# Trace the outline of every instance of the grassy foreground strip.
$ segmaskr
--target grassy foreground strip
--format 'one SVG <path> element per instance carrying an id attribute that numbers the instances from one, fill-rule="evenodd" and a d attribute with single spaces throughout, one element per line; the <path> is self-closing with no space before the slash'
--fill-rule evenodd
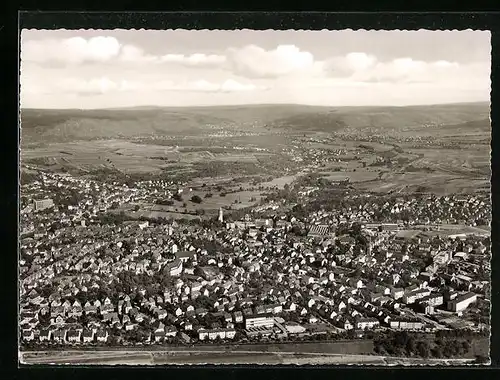
<path id="1" fill-rule="evenodd" d="M 53 352 L 39 352 L 21 353 L 20 358 L 22 364 L 51 364 L 86 365 L 127 364 L 131 365 L 174 364 L 298 364 L 302 365 L 313 364 L 360 364 L 383 365 L 391 364 L 412 365 L 461 365 L 471 363 L 471 359 L 425 359 L 390 357 L 371 355 L 356 355 L 313 353 L 273 352 L 238 351 L 222 350 L 206 352 L 196 351 L 157 351 L 153 352 L 121 351 L 103 351 L 97 352 L 93 351 Z"/>

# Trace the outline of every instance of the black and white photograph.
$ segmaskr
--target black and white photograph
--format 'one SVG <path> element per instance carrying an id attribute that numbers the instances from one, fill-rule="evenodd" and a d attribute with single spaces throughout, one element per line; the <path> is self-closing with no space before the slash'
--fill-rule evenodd
<path id="1" fill-rule="evenodd" d="M 205 364 L 427 366 L 490 365 L 491 213 L 490 31 L 470 30 L 273 30 L 23 29 L 20 33 L 20 162 L 18 300 L 19 363 L 26 365 L 194 365 Z"/>

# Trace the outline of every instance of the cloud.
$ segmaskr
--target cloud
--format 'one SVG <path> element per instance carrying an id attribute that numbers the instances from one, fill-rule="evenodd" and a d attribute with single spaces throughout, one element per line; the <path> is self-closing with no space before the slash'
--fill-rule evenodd
<path id="1" fill-rule="evenodd" d="M 74 94 L 82 96 L 111 94 L 122 93 L 132 93 L 164 92 L 168 91 L 181 92 L 222 93 L 226 93 L 247 92 L 267 89 L 267 87 L 257 85 L 250 83 L 242 83 L 232 79 L 228 79 L 220 83 L 203 80 L 182 81 L 178 82 L 171 80 L 164 80 L 156 82 L 146 81 L 113 80 L 106 76 L 94 78 L 86 79 L 74 77 L 60 79 L 56 82 L 49 85 L 47 82 L 43 83 L 32 82 L 28 85 L 23 82 L 21 89 L 23 94 L 38 95 L 61 95 Z"/>
<path id="2" fill-rule="evenodd" d="M 147 54 L 141 49 L 133 45 L 123 45 L 121 48 L 120 53 L 118 57 L 120 61 L 126 62 L 137 63 L 149 63 L 158 61 L 158 57 L 151 55 Z"/>
<path id="3" fill-rule="evenodd" d="M 49 64 L 52 66 L 59 64 L 65 65 L 72 64 L 78 64 L 88 62 L 108 62 L 112 60 L 127 63 L 172 63 L 179 64 L 190 67 L 205 66 L 220 66 L 226 62 L 226 55 L 195 53 L 189 55 L 179 54 L 152 55 L 146 53 L 140 48 L 131 44 L 122 45 L 116 38 L 107 36 L 98 36 L 87 39 L 80 37 L 75 37 L 63 39 L 54 39 L 30 40 L 22 41 L 21 52 L 21 60 L 27 62 L 32 62 L 40 64 Z"/>
<path id="4" fill-rule="evenodd" d="M 310 52 L 302 51 L 294 45 L 279 45 L 276 49 L 267 51 L 255 45 L 249 45 L 239 49 L 230 49 L 228 57 L 231 69 L 238 75 L 261 78 L 270 78 L 289 75 L 295 73 L 308 71 L 312 71 L 315 66 L 314 56 Z"/>
<path id="5" fill-rule="evenodd" d="M 457 79 L 463 80 L 477 74 L 481 75 L 481 71 L 484 73 L 487 68 L 477 69 L 474 64 L 466 64 L 460 65 L 459 63 L 442 60 L 431 62 L 422 61 L 407 57 L 396 58 L 388 61 L 380 61 L 374 56 L 360 52 L 355 52 L 339 57 L 335 57 L 325 60 L 322 64 L 325 77 L 349 80 L 353 83 L 441 83 L 445 81 L 457 81 Z"/>
<path id="6" fill-rule="evenodd" d="M 250 91 L 259 89 L 261 90 L 268 89 L 264 87 L 260 87 L 253 84 L 243 84 L 231 79 L 229 79 L 222 83 L 220 90 L 222 92 L 229 92 L 246 91 Z"/>
<path id="7" fill-rule="evenodd" d="M 21 54 L 22 63 L 21 84 L 21 97 L 30 104 L 54 104 L 79 102 L 97 107 L 106 105 L 101 102 L 117 104 L 124 101 L 131 104 L 135 102 L 203 104 L 222 102 L 292 102 L 314 104 L 356 104 L 360 102 L 364 104 L 382 102 L 398 104 L 413 97 L 420 103 L 443 99 L 450 101 L 457 99 L 487 97 L 490 89 L 490 62 L 460 63 L 443 59 L 448 56 L 436 54 L 435 61 L 424 61 L 411 56 L 379 59 L 368 51 L 357 50 L 344 55 L 326 54 L 315 56 L 301 46 L 290 44 L 279 44 L 267 49 L 253 44 L 239 47 L 192 51 L 183 49 L 148 51 L 145 45 L 136 46 L 109 36 L 104 31 L 102 36 L 83 38 L 79 37 L 51 39 L 30 39 L 23 35 Z M 78 98 L 85 95 L 84 101 Z"/>
<path id="8" fill-rule="evenodd" d="M 120 43 L 115 37 L 98 36 L 87 39 L 76 37 L 58 40 L 54 39 L 46 40 L 29 40 L 22 43 L 21 50 L 21 59 L 28 62 L 45 63 L 61 62 L 62 63 L 76 64 L 86 62 L 103 62 L 107 61 L 119 55 L 120 49 Z"/>
<path id="9" fill-rule="evenodd" d="M 373 55 L 369 55 L 365 53 L 355 52 L 346 55 L 345 60 L 348 67 L 356 71 L 361 70 L 365 70 L 371 67 L 376 63 L 376 59 Z"/>
<path id="10" fill-rule="evenodd" d="M 121 92 L 133 91 L 139 89 L 142 85 L 125 80 L 115 81 L 103 76 L 103 77 L 87 79 L 77 78 L 70 78 L 64 79 L 54 85 L 52 89 L 51 93 L 56 94 L 69 94 L 88 95 L 107 94 Z"/>
<path id="11" fill-rule="evenodd" d="M 321 64 L 325 75 L 340 77 L 349 76 L 361 71 L 365 71 L 374 66 L 377 61 L 376 57 L 362 52 L 353 52 L 344 56 L 334 57 L 330 58 L 323 62 Z"/>
<path id="12" fill-rule="evenodd" d="M 468 76 L 467 67 L 462 68 L 458 63 L 445 61 L 426 62 L 409 58 L 398 58 L 388 62 L 379 62 L 366 70 L 362 70 L 354 74 L 355 78 L 358 80 L 372 82 L 399 82 L 403 83 L 420 82 L 434 82 L 438 83 L 448 79 L 451 77 L 457 80 L 459 71 Z"/>
<path id="13" fill-rule="evenodd" d="M 196 53 L 191 55 L 177 54 L 167 54 L 159 57 L 160 62 L 172 63 L 176 63 L 185 65 L 190 66 L 215 66 L 220 65 L 226 62 L 226 56 L 222 55 L 208 54 Z"/>
<path id="14" fill-rule="evenodd" d="M 211 81 L 203 80 L 189 81 L 182 83 L 177 83 L 173 81 L 163 81 L 154 86 L 155 89 L 163 91 L 175 91 L 198 92 L 219 92 L 223 93 L 240 92 L 244 92 L 260 90 L 265 90 L 268 88 L 250 83 L 241 83 L 235 80 L 231 79 L 226 80 L 221 83 L 209 82 Z"/>

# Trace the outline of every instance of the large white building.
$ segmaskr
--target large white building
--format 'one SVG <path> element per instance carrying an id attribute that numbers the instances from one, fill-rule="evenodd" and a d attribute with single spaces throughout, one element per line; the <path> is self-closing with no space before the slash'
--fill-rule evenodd
<path id="1" fill-rule="evenodd" d="M 259 315 L 251 316 L 246 318 L 245 323 L 245 328 L 260 327 L 273 327 L 275 322 L 273 316 L 269 314 L 261 314 Z"/>
<path id="2" fill-rule="evenodd" d="M 210 340 L 214 340 L 218 338 L 223 339 L 234 339 L 234 338 L 236 334 L 236 330 L 231 328 L 226 328 L 224 329 L 212 329 L 208 330 L 204 329 L 200 329 L 198 332 L 199 338 L 200 340 L 204 340 L 208 338 Z"/>
<path id="3" fill-rule="evenodd" d="M 424 323 L 419 321 L 415 321 L 400 319 L 395 319 L 390 321 L 390 327 L 391 329 L 412 330 L 419 330 L 423 328 L 424 327 Z"/>
<path id="4" fill-rule="evenodd" d="M 459 312 L 464 310 L 471 304 L 477 301 L 477 294 L 470 292 L 463 295 L 459 296 L 452 300 L 447 302 L 447 306 L 448 310 L 455 312 Z"/>
<path id="5" fill-rule="evenodd" d="M 359 329 L 363 330 L 366 329 L 371 329 L 375 327 L 379 326 L 379 322 L 377 319 L 373 318 L 360 318 L 356 323 L 356 328 Z"/>
<path id="6" fill-rule="evenodd" d="M 52 199 L 44 199 L 42 200 L 35 200 L 34 203 L 34 207 L 35 211 L 39 211 L 42 210 L 47 209 L 54 206 L 54 203 Z"/>

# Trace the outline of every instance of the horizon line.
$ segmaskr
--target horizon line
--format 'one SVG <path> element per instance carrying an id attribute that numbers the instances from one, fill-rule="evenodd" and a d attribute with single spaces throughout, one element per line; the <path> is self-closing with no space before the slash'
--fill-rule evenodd
<path id="1" fill-rule="evenodd" d="M 125 110 L 156 109 L 179 108 L 183 109 L 194 108 L 206 108 L 229 107 L 246 107 L 279 106 L 299 106 L 306 107 L 329 108 L 394 108 L 417 107 L 433 106 L 454 105 L 462 105 L 487 103 L 491 105 L 491 100 L 477 100 L 479 101 L 459 102 L 432 103 L 420 104 L 394 105 L 321 105 L 298 103 L 253 103 L 231 104 L 207 105 L 148 105 L 126 106 L 111 107 L 89 108 L 53 108 L 19 107 L 19 111 L 26 110 L 36 110 L 59 111 L 104 111 Z"/>

